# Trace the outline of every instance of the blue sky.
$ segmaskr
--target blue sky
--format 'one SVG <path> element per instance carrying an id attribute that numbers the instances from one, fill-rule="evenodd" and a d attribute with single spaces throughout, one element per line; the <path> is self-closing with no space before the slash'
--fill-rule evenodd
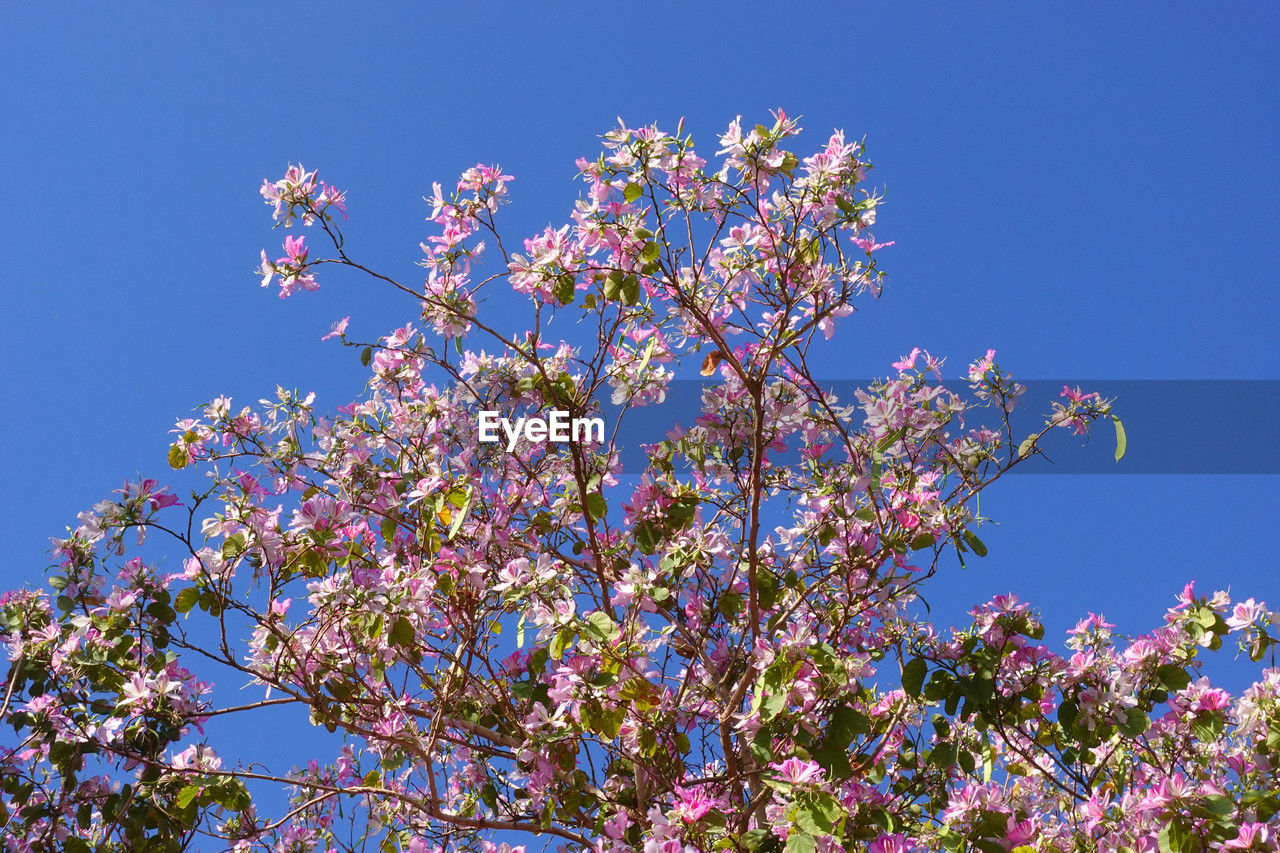
<path id="1" fill-rule="evenodd" d="M 630 124 L 688 122 L 709 154 L 715 133 L 737 114 L 756 122 L 775 106 L 803 116 L 803 145 L 816 146 L 834 126 L 867 139 L 875 183 L 887 191 L 876 237 L 897 241 L 879 257 L 892 278 L 885 296 L 845 323 L 827 375 L 855 378 L 877 375 L 915 345 L 949 357 L 954 375 L 969 358 L 995 346 L 1002 366 L 1026 378 L 1141 380 L 1277 379 L 1280 159 L 1280 8 L 1273 4 L 866 4 L 479 4 L 90 4 L 8 4 L 0 14 L 0 245 L 4 416 L 1 420 L 0 587 L 41 582 L 48 539 L 129 475 L 166 475 L 165 452 L 172 422 L 218 393 L 250 402 L 282 386 L 313 389 L 330 409 L 360 393 L 364 374 L 353 352 L 319 340 L 334 320 L 350 313 L 353 332 L 370 339 L 412 318 L 401 299 L 353 278 L 322 279 L 322 291 L 281 302 L 252 275 L 259 249 L 280 245 L 256 187 L 294 161 L 316 169 L 350 193 L 349 245 L 373 267 L 413 280 L 431 180 L 448 181 L 475 161 L 498 162 L 516 177 L 506 225 L 520 237 L 563 219 L 577 193 L 572 165 L 621 114 Z M 939 580 L 926 595 L 945 622 L 994 593 L 1014 590 L 1041 606 L 1052 638 L 1094 609 L 1132 633 L 1150 629 L 1187 579 L 1280 603 L 1273 558 L 1280 544 L 1275 467 L 1244 475 L 1051 475 L 1010 478 L 983 497 L 990 556 Z M 1275 440 L 1266 402 L 1244 414 L 1226 407 L 1180 452 L 1213 455 Z M 1169 418 L 1199 405 L 1169 382 Z M 1158 417 L 1128 441 L 1160 443 Z"/>

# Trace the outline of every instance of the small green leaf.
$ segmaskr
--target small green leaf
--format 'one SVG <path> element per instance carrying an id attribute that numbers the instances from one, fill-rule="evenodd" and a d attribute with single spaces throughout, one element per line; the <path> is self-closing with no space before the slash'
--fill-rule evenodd
<path id="1" fill-rule="evenodd" d="M 635 541 L 641 552 L 645 554 L 654 554 L 661 536 L 661 530 L 653 520 L 642 520 L 636 524 L 634 531 Z"/>
<path id="2" fill-rule="evenodd" d="M 987 548 L 983 542 L 973 533 L 969 530 L 965 530 L 962 535 L 965 542 L 974 553 L 981 557 L 985 557 L 988 553 Z"/>
<path id="3" fill-rule="evenodd" d="M 716 608 L 727 620 L 733 620 L 741 609 L 743 604 L 743 596 L 736 592 L 730 590 L 721 595 L 716 604 Z"/>
<path id="4" fill-rule="evenodd" d="M 801 831 L 792 830 L 788 835 L 786 846 L 786 853 L 813 853 L 816 849 L 816 842 L 814 836 Z"/>
<path id="5" fill-rule="evenodd" d="M 557 277 L 553 292 L 558 301 L 563 305 L 567 305 L 573 301 L 575 293 L 575 283 L 573 275 L 569 273 L 564 273 Z"/>
<path id="6" fill-rule="evenodd" d="M 178 593 L 174 602 L 174 608 L 179 613 L 187 613 L 195 606 L 200 597 L 201 593 L 197 587 L 188 587 L 183 589 Z"/>
<path id="7" fill-rule="evenodd" d="M 1225 795 L 1216 794 L 1205 797 L 1205 805 L 1211 813 L 1221 817 L 1233 814 L 1235 810 L 1235 804 L 1233 800 Z"/>
<path id="8" fill-rule="evenodd" d="M 416 635 L 412 622 L 406 616 L 400 616 L 394 624 L 390 632 L 389 637 L 391 644 L 403 647 L 409 646 L 414 642 Z"/>
<path id="9" fill-rule="evenodd" d="M 371 363 L 373 354 L 372 347 L 366 346 L 361 352 L 360 359 L 363 366 L 368 367 Z"/>
<path id="10" fill-rule="evenodd" d="M 181 789 L 176 799 L 176 805 L 181 809 L 185 809 L 191 802 L 199 797 L 202 791 L 201 786 L 192 785 L 188 785 Z"/>
<path id="11" fill-rule="evenodd" d="M 949 743 L 941 743 L 936 746 L 930 754 L 929 759 L 930 764 L 941 769 L 948 769 L 954 765 L 957 757 L 955 747 Z"/>
<path id="12" fill-rule="evenodd" d="M 603 518 L 607 512 L 607 504 L 606 500 L 600 492 L 592 492 L 587 495 L 586 502 L 586 507 L 592 518 L 597 519 Z"/>
<path id="13" fill-rule="evenodd" d="M 930 533 L 921 533 L 911 541 L 910 546 L 912 550 L 920 550 L 931 547 L 935 544 L 935 539 Z"/>
<path id="14" fill-rule="evenodd" d="M 572 639 L 574 635 L 573 629 L 565 628 L 557 632 L 553 638 L 549 650 L 551 658 L 556 660 L 560 660 Z"/>
<path id="15" fill-rule="evenodd" d="M 1069 699 L 1063 701 L 1058 710 L 1058 719 L 1063 728 L 1069 731 L 1074 725 L 1074 723 L 1078 716 L 1078 704 L 1073 700 Z"/>
<path id="16" fill-rule="evenodd" d="M 472 495 L 468 490 L 461 506 L 457 506 L 451 495 L 451 502 L 455 503 L 456 511 L 453 515 L 452 522 L 447 536 L 451 540 L 456 536 L 465 520 L 470 507 Z"/>
<path id="17" fill-rule="evenodd" d="M 1181 667 L 1174 664 L 1165 664 L 1158 667 L 1156 671 L 1156 677 L 1160 684 L 1172 692 L 1185 688 L 1191 681 L 1190 675 Z"/>
<path id="18" fill-rule="evenodd" d="M 927 663 L 922 657 L 913 657 L 902 669 L 902 687 L 912 697 L 919 697 L 927 670 Z"/>
<path id="19" fill-rule="evenodd" d="M 627 305 L 633 305 L 637 303 L 639 299 L 639 279 L 634 275 L 628 275 L 623 280 L 621 286 L 621 301 Z"/>
<path id="20" fill-rule="evenodd" d="M 626 202 L 629 203 L 636 201 L 643 193 L 643 188 L 641 184 L 635 183 L 628 183 L 624 189 L 623 195 Z"/>
<path id="21" fill-rule="evenodd" d="M 604 281 L 602 287 L 602 292 L 605 298 L 609 300 L 615 300 L 619 297 L 622 283 L 625 273 L 616 269 L 609 272 Z"/>
<path id="22" fill-rule="evenodd" d="M 617 638 L 620 634 L 619 628 L 613 621 L 608 614 L 602 611 L 595 611 L 588 616 L 586 620 L 590 630 L 597 638 L 611 641 Z"/>
<path id="23" fill-rule="evenodd" d="M 830 833 L 834 827 L 821 811 L 812 806 L 798 808 L 794 819 L 795 825 L 805 832 L 815 835 Z"/>
<path id="24" fill-rule="evenodd" d="M 1124 734 L 1131 737 L 1135 737 L 1145 731 L 1149 728 L 1150 723 L 1145 713 L 1139 708 L 1129 708 L 1126 713 L 1126 718 L 1119 726 L 1119 730 Z"/>
<path id="25" fill-rule="evenodd" d="M 168 462 L 171 467 L 176 470 L 180 470 L 186 466 L 188 462 L 188 458 L 185 449 L 176 444 L 171 446 L 168 452 Z"/>
<path id="26" fill-rule="evenodd" d="M 1112 416 L 1113 425 L 1115 429 L 1116 439 L 1116 448 L 1114 456 L 1116 462 L 1119 462 L 1125 454 L 1127 446 L 1126 434 L 1121 419 Z"/>

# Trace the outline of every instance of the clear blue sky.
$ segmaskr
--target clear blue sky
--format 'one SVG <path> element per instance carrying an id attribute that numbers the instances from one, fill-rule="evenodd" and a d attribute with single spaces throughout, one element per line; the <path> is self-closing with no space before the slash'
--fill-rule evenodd
<path id="1" fill-rule="evenodd" d="M 165 452 L 172 422 L 217 393 L 254 401 L 279 385 L 316 390 L 327 408 L 358 395 L 364 375 L 353 352 L 319 340 L 334 320 L 351 313 L 354 332 L 370 338 L 410 319 L 402 300 L 350 278 L 283 302 L 252 276 L 259 248 L 279 247 L 256 187 L 291 161 L 314 167 L 350 193 L 349 245 L 373 266 L 412 280 L 431 180 L 448 181 L 474 161 L 499 162 L 517 177 L 507 226 L 522 235 L 563 219 L 577 193 L 572 165 L 621 114 L 633 125 L 686 117 L 710 154 L 715 133 L 737 114 L 756 121 L 777 105 L 802 116 L 813 147 L 835 126 L 867 138 L 876 182 L 888 191 L 876 236 L 898 243 L 880 256 L 892 283 L 883 299 L 846 322 L 830 375 L 877 376 L 914 345 L 949 356 L 952 369 L 993 346 L 1002 365 L 1029 379 L 1277 379 L 1280 204 L 1280 5 L 1263 3 L 896 4 L 495 3 L 477 4 L 6 4 L 0 14 L 0 314 L 4 319 L 0 464 L 0 587 L 40 582 L 49 538 L 130 475 L 166 475 Z M 991 555 L 925 591 L 944 622 L 994 593 L 1012 590 L 1039 603 L 1054 639 L 1088 610 L 1103 611 L 1126 632 L 1151 629 L 1186 579 L 1279 603 L 1276 476 L 1060 475 L 1014 477 L 988 493 L 982 509 L 1002 524 L 984 535 Z M 1277 422 L 1224 409 L 1208 420 L 1220 430 L 1187 450 L 1209 454 L 1276 441 Z M 1161 437 L 1130 432 L 1131 446 Z"/>

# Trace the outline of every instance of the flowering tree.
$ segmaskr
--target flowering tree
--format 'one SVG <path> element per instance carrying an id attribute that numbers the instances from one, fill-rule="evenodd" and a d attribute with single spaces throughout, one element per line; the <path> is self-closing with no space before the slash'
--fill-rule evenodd
<path id="1" fill-rule="evenodd" d="M 1034 453 L 1046 432 L 1113 419 L 1110 402 L 1068 387 L 1038 433 L 1015 436 L 1008 417 L 1023 389 L 986 354 L 968 368 L 961 394 L 944 386 L 940 361 L 917 349 L 892 366 L 897 374 L 841 401 L 812 376 L 809 361 L 862 294 L 878 295 L 876 195 L 863 190 L 863 147 L 838 133 L 805 160 L 784 148 L 799 128 L 780 111 L 771 126 L 729 126 L 711 170 L 684 133 L 620 127 L 606 134 L 601 157 L 577 162 L 586 189 L 567 222 L 508 249 L 496 224 L 512 178 L 496 167 L 469 168 L 450 195 L 435 185 L 420 285 L 373 273 L 348 255 L 339 224 L 346 195 L 299 166 L 261 189 L 279 225 L 310 227 L 312 237 L 287 236 L 281 258 L 261 257 L 263 285 L 278 281 L 280 297 L 315 288 L 323 264 L 353 267 L 411 296 L 421 318 L 366 346 L 334 327 L 371 370 L 367 395 L 325 417 L 294 392 L 239 410 L 223 397 L 178 424 L 168 463 L 208 477 L 185 503 L 151 478 L 127 484 L 57 543 L 53 592 L 18 590 L 0 598 L 0 631 L 9 654 L 0 715 L 14 735 L 0 751 L 0 831 L 9 850 L 508 850 L 518 833 L 576 851 L 1277 849 L 1280 669 L 1234 698 L 1198 676 L 1198 652 L 1236 639 L 1258 661 L 1270 650 L 1277 613 L 1186 588 L 1152 633 L 1122 639 L 1092 613 L 1071 632 L 1068 657 L 1047 646 L 1034 610 L 1009 595 L 978 606 L 964 631 L 937 631 L 915 605 L 916 590 L 955 556 L 983 555 L 975 497 Z M 585 419 L 607 394 L 631 418 L 699 364 L 708 381 L 700 411 L 644 449 L 644 469 L 624 472 L 616 439 L 480 441 L 481 412 L 513 418 L 554 410 Z M 202 736 L 208 720 L 233 715 L 246 723 L 276 705 L 334 733 L 334 750 L 300 769 L 236 761 Z M 504 281 L 528 299 L 527 325 L 512 333 L 477 298 Z M 185 564 L 160 568 L 140 552 L 146 535 L 180 542 Z M 217 702 L 205 675 L 258 686 L 249 701 Z M 269 815 L 254 802 L 272 785 L 288 790 L 292 806 Z M 552 318 L 573 318 L 582 340 L 552 337 Z"/>

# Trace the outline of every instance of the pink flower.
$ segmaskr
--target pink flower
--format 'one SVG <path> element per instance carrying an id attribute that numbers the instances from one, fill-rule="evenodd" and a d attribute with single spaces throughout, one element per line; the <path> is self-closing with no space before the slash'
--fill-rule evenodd
<path id="1" fill-rule="evenodd" d="M 1267 844 L 1269 837 L 1269 829 L 1265 824 L 1258 822 L 1241 822 L 1237 837 L 1224 843 L 1222 849 L 1237 849 L 1241 850 L 1250 849 L 1257 845 L 1261 849 L 1275 849 L 1275 844 Z"/>
<path id="2" fill-rule="evenodd" d="M 706 796 L 702 788 L 696 788 L 690 791 L 676 785 L 675 791 L 677 798 L 675 805 L 675 812 L 687 823 L 695 823 L 713 808 L 714 802 Z"/>
<path id="3" fill-rule="evenodd" d="M 914 368 L 915 361 L 922 351 L 919 347 L 914 347 L 910 354 L 903 356 L 899 361 L 892 364 L 892 368 L 902 371 L 910 370 Z"/>
<path id="4" fill-rule="evenodd" d="M 351 316 L 347 316 L 333 324 L 329 333 L 323 336 L 321 340 L 328 340 L 334 337 L 340 337 L 344 336 Z"/>
<path id="5" fill-rule="evenodd" d="M 853 243 L 864 249 L 868 255 L 882 248 L 889 247 L 895 245 L 895 241 L 891 241 L 884 243 L 877 243 L 870 239 L 859 237 L 852 238 Z"/>
<path id="6" fill-rule="evenodd" d="M 1264 602 L 1256 602 L 1252 597 L 1243 602 L 1236 604 L 1230 616 L 1225 619 L 1228 626 L 1234 630 L 1242 629 L 1255 623 L 1260 616 L 1266 616 L 1268 611 Z"/>
<path id="7" fill-rule="evenodd" d="M 172 761 L 173 768 L 179 770 L 189 769 L 194 770 L 216 770 L 221 768 L 222 762 L 208 745 L 191 745 L 185 750 L 174 755 Z"/>
<path id="8" fill-rule="evenodd" d="M 1179 603 L 1173 608 L 1174 612 L 1180 611 L 1196 603 L 1196 599 L 1194 595 L 1194 586 L 1196 581 L 1192 580 L 1185 585 L 1178 598 Z"/>
<path id="9" fill-rule="evenodd" d="M 305 236 L 301 236 L 295 237 L 290 235 L 286 237 L 284 244 L 284 249 L 289 262 L 297 265 L 301 265 L 305 263 L 307 258 L 308 252 L 304 246 Z"/>
<path id="10" fill-rule="evenodd" d="M 882 835 L 870 844 L 867 849 L 867 853 L 908 853 L 912 848 L 911 844 L 903 834 L 896 833 L 891 835 Z"/>
<path id="11" fill-rule="evenodd" d="M 272 279 L 277 273 L 277 271 L 274 263 L 268 259 L 265 250 L 262 250 L 260 254 L 261 262 L 259 269 L 257 271 L 262 277 L 260 286 L 265 287 L 269 285 Z"/>
<path id="12" fill-rule="evenodd" d="M 777 771 L 781 779 L 792 784 L 807 784 L 820 782 L 824 775 L 823 769 L 816 762 L 803 760 L 793 757 L 781 763 L 769 764 L 771 768 Z"/>
<path id="13" fill-rule="evenodd" d="M 1065 385 L 1059 395 L 1066 397 L 1074 403 L 1081 403 L 1091 399 L 1098 399 L 1099 395 L 1096 392 L 1084 393 L 1077 387 L 1073 389 Z"/>

